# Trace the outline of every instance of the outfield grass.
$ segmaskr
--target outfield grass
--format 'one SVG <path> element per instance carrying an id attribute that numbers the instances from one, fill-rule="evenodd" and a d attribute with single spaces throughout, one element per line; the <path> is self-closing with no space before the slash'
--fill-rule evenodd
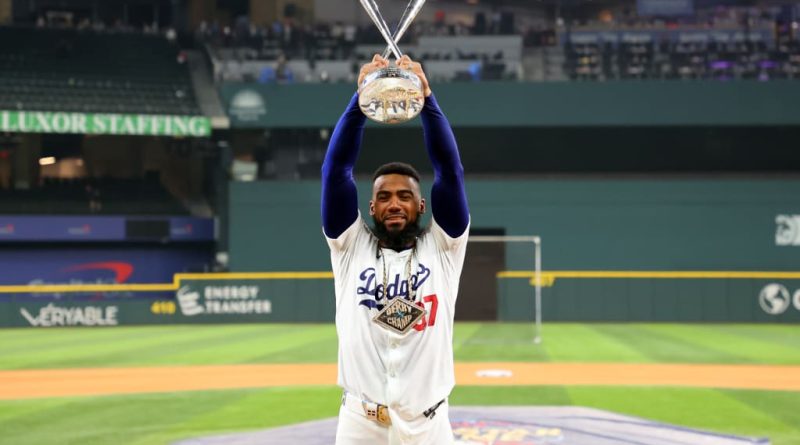
<path id="1" fill-rule="evenodd" d="M 256 363 L 331 363 L 336 361 L 337 343 L 334 325 L 304 324 L 253 324 L 248 325 L 164 326 L 147 327 L 22 329 L 0 330 L 0 369 L 35 369 L 50 368 L 233 364 Z M 456 361 L 608 362 L 647 363 L 796 364 L 800 364 L 800 329 L 793 325 L 695 324 L 546 324 L 543 330 L 544 342 L 538 346 L 532 345 L 533 327 L 529 324 L 505 323 L 456 323 L 454 350 Z"/>
<path id="2" fill-rule="evenodd" d="M 181 438 L 268 427 L 333 416 L 337 413 L 340 393 L 336 387 L 276 388 L 10 401 L 0 401 L 0 444 L 166 444 Z M 0 329 L 0 369 L 28 369 L 85 367 L 150 366 L 184 364 L 297 363 L 334 362 L 336 357 L 335 331 L 333 325 L 232 325 L 224 326 L 169 326 L 96 329 Z M 794 326 L 766 325 L 604 324 L 546 324 L 543 345 L 533 346 L 531 325 L 458 323 L 455 332 L 455 354 L 458 361 L 491 361 L 800 364 L 800 329 Z M 721 432 L 771 437 L 774 445 L 800 445 L 800 392 L 741 391 L 708 389 L 636 387 L 458 387 L 451 396 L 452 405 L 575 405 L 586 406 Z"/>

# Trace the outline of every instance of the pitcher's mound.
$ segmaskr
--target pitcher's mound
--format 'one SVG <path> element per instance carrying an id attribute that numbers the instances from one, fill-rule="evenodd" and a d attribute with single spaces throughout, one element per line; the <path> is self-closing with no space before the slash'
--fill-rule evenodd
<path id="1" fill-rule="evenodd" d="M 457 444 L 462 445 L 644 445 L 770 445 L 767 438 L 753 438 L 707 432 L 589 408 L 575 407 L 450 407 L 450 416 Z M 334 443 L 337 418 L 330 419 L 253 432 L 196 438 L 179 442 L 174 445 L 330 445 Z"/>

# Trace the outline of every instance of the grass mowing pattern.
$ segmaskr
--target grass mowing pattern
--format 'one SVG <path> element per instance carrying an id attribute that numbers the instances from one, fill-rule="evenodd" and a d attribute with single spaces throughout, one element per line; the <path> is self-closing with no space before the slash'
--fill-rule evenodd
<path id="1" fill-rule="evenodd" d="M 321 388 L 279 388 L 248 390 L 191 392 L 122 396 L 72 398 L 6 402 L 0 402 L 0 444 L 17 445 L 51 444 L 100 445 L 167 444 L 182 438 L 271 427 L 336 415 L 342 393 L 335 387 Z"/>
<path id="2" fill-rule="evenodd" d="M 0 402 L 0 444 L 105 444 L 138 445 L 167 444 L 181 438 L 265 428 L 336 415 L 340 394 L 336 387 L 315 388 L 277 388 L 100 397 L 66 398 Z M 338 353 L 334 325 L 247 325 L 124 327 L 102 329 L 0 329 L 0 369 L 18 369 L 267 363 L 307 363 L 334 362 Z M 800 330 L 790 325 L 580 324 L 544 324 L 544 344 L 534 347 L 531 324 L 458 323 L 454 340 L 456 361 L 601 362 L 652 363 L 800 364 Z M 686 388 L 606 387 L 456 387 L 451 397 L 452 405 L 580 405 L 720 432 L 770 437 L 775 445 L 800 445 L 800 392 L 742 391 Z"/>
<path id="3" fill-rule="evenodd" d="M 337 343 L 334 325 L 300 324 L 169 326 L 148 327 L 19 329 L 0 330 L 0 369 L 45 369 L 49 368 L 272 363 L 331 363 L 336 361 Z M 457 323 L 454 337 L 456 361 L 596 362 L 655 363 L 800 364 L 800 329 L 791 325 L 758 325 L 612 324 L 546 324 L 543 331 L 544 343 L 539 346 L 532 345 L 533 329 L 531 324 L 513 323 Z"/>
<path id="4" fill-rule="evenodd" d="M 335 328 L 331 325 L 264 325 L 161 326 L 155 327 L 144 326 L 91 329 L 77 328 L 60 328 L 45 330 L 22 329 L 0 330 L 0 369 L 150 366 L 173 365 L 208 365 L 215 364 L 335 362 L 337 351 Z"/>

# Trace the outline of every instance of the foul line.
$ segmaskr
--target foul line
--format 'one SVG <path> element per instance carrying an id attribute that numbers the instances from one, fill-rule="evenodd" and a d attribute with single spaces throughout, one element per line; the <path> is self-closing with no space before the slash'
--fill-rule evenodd
<path id="1" fill-rule="evenodd" d="M 13 285 L 0 285 L 0 294 L 94 292 L 110 292 L 133 291 L 144 292 L 177 291 L 184 280 L 311 280 L 333 279 L 333 273 L 328 271 L 316 272 L 245 272 L 223 273 L 179 273 L 174 275 L 172 283 L 91 284 Z M 800 272 L 756 271 L 541 271 L 541 286 L 546 287 L 552 286 L 557 279 L 783 279 L 800 280 Z M 532 271 L 500 271 L 495 276 L 501 279 L 529 279 L 531 285 L 536 286 L 536 273 Z"/>

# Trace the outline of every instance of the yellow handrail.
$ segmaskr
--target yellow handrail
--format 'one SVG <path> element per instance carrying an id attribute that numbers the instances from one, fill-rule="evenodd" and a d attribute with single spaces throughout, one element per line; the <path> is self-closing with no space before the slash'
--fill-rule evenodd
<path id="1" fill-rule="evenodd" d="M 172 283 L 134 283 L 112 284 L 48 284 L 26 285 L 0 285 L 0 294 L 17 293 L 60 293 L 83 292 L 113 292 L 132 291 L 145 292 L 176 291 L 184 280 L 306 280 L 333 279 L 333 274 L 329 271 L 297 271 L 293 272 L 238 272 L 216 273 L 178 273 L 174 275 Z M 599 271 L 561 271 L 541 271 L 542 286 L 552 286 L 557 279 L 763 279 L 800 279 L 800 272 L 768 271 Z M 499 271 L 495 277 L 503 279 L 524 278 L 530 280 L 531 285 L 535 285 L 535 272 L 528 270 L 518 271 Z"/>

